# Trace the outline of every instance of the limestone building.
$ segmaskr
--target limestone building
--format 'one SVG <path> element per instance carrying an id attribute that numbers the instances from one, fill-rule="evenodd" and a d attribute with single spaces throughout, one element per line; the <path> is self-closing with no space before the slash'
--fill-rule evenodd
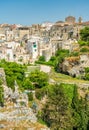
<path id="1" fill-rule="evenodd" d="M 74 24 L 76 21 L 75 17 L 71 16 L 69 16 L 65 18 L 65 22 L 69 23 L 70 24 Z"/>

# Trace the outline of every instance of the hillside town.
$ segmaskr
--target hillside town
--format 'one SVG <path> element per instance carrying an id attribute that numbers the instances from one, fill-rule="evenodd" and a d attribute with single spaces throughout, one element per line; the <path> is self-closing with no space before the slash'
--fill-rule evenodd
<path id="1" fill-rule="evenodd" d="M 79 34 L 81 29 L 82 29 L 87 26 L 89 26 L 89 21 L 83 22 L 81 17 L 79 17 L 78 22 L 76 22 L 76 18 L 72 16 L 69 16 L 65 18 L 65 21 L 57 21 L 56 23 L 46 22 L 45 22 L 41 24 L 34 24 L 30 26 L 25 26 L 13 24 L 14 25 L 6 24 L 0 24 L 0 59 L 4 59 L 7 61 L 16 62 L 22 64 L 34 63 L 40 56 L 44 56 L 47 62 L 51 57 L 52 56 L 54 56 L 57 50 L 60 49 L 66 49 L 70 51 L 71 53 L 73 50 L 77 50 L 79 48 L 79 44 L 78 46 L 77 42 L 80 36 Z"/>
<path id="2" fill-rule="evenodd" d="M 81 118 L 84 117 L 84 121 L 87 116 L 86 123 L 88 127 L 88 120 L 89 122 L 88 116 L 89 110 L 82 105 L 88 106 L 89 100 L 89 47 L 88 42 L 84 41 L 88 44 L 83 46 L 86 48 L 80 47 L 79 41 L 81 38 L 80 33 L 81 29 L 85 29 L 85 27 L 89 27 L 89 21 L 84 22 L 80 16 L 78 20 L 72 16 L 65 17 L 65 21 L 58 21 L 54 23 L 49 22 L 45 22 L 41 24 L 33 24 L 30 26 L 23 26 L 19 24 L 12 24 L 14 25 L 6 24 L 0 24 L 0 129 L 11 130 L 52 130 L 75 130 L 79 127 L 81 128 L 82 124 Z M 80 113 L 79 117 L 80 127 L 74 122 L 77 122 L 73 112 L 74 110 L 78 114 Z M 77 105 L 80 108 L 76 111 L 76 107 L 75 102 L 79 101 Z M 40 57 L 44 57 L 43 61 L 39 62 Z M 84 113 L 82 112 L 83 110 L 88 112 Z M 71 125 L 71 121 L 75 123 Z M 51 64 L 45 64 L 50 63 L 51 58 Z M 88 129 L 83 130 L 89 130 Z"/>

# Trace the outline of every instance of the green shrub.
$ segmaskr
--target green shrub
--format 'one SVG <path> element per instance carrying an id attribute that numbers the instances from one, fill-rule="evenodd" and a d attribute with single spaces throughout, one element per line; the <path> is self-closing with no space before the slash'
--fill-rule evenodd
<path id="1" fill-rule="evenodd" d="M 84 47 L 80 49 L 80 52 L 89 52 L 89 49 L 85 47 Z"/>
<path id="2" fill-rule="evenodd" d="M 89 27 L 86 27 L 80 30 L 80 34 L 81 40 L 86 41 L 86 42 L 89 41 Z"/>
<path id="3" fill-rule="evenodd" d="M 38 61 L 40 61 L 44 62 L 45 60 L 45 56 L 40 56 Z"/>
<path id="4" fill-rule="evenodd" d="M 32 93 L 28 93 L 28 99 L 29 101 L 33 101 L 33 93 L 31 92 Z"/>
<path id="5" fill-rule="evenodd" d="M 87 43 L 86 41 L 79 40 L 78 42 L 80 46 L 84 46 L 88 44 Z"/>
<path id="6" fill-rule="evenodd" d="M 41 88 L 47 85 L 48 83 L 49 78 L 47 73 L 40 71 L 36 70 L 36 71 L 30 73 L 29 76 L 29 80 L 34 84 L 35 88 Z"/>
<path id="7" fill-rule="evenodd" d="M 4 91 L 2 86 L 0 84 L 0 106 L 2 106 L 3 108 L 4 102 Z"/>
<path id="8" fill-rule="evenodd" d="M 36 89 L 35 95 L 38 100 L 41 100 L 43 97 L 43 93 L 41 89 Z"/>
<path id="9" fill-rule="evenodd" d="M 25 78 L 23 81 L 22 87 L 27 90 L 33 90 L 34 88 L 33 84 L 32 83 L 29 79 L 30 78 Z"/>
<path id="10" fill-rule="evenodd" d="M 73 52 L 69 55 L 72 56 L 79 56 L 79 52 Z"/>

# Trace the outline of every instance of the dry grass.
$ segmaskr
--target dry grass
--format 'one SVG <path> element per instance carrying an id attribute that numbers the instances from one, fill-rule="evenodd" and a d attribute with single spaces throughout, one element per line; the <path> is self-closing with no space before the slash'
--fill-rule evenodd
<path id="1" fill-rule="evenodd" d="M 9 122 L 2 120 L 4 121 L 0 121 L 0 124 L 3 124 L 7 127 L 2 129 L 5 130 L 10 130 L 11 127 L 11 130 L 27 130 L 29 128 L 34 128 L 34 130 L 40 130 L 41 128 L 45 128 L 45 126 L 41 124 L 37 123 L 32 123 L 29 121 L 22 121 L 17 124 L 16 122 Z M 1 128 L 0 130 L 2 130 Z"/>

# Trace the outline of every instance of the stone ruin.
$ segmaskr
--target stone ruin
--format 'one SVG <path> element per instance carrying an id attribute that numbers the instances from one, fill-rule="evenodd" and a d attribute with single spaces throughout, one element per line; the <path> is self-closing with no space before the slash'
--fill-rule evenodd
<path id="1" fill-rule="evenodd" d="M 4 86 L 6 83 L 6 81 L 5 72 L 3 68 L 0 68 L 0 78 L 2 79 Z"/>
<path id="2" fill-rule="evenodd" d="M 15 82 L 14 86 L 15 84 L 15 90 L 14 91 L 10 88 L 5 85 L 4 86 L 4 98 L 6 102 L 8 101 L 9 102 L 13 102 L 15 107 L 20 107 L 24 106 L 27 107 L 28 105 L 28 97 L 26 93 L 23 93 L 19 91 L 19 87 L 16 81 Z"/>
<path id="3" fill-rule="evenodd" d="M 0 76 L 3 80 L 3 84 L 4 94 L 4 105 L 8 105 L 7 104 L 12 102 L 13 103 L 15 107 L 19 107 L 23 106 L 27 107 L 28 105 L 28 97 L 26 93 L 23 93 L 19 91 L 19 87 L 16 81 L 15 81 L 14 85 L 15 89 L 14 91 L 9 87 L 7 86 L 6 81 L 4 69 L 0 69 Z"/>

